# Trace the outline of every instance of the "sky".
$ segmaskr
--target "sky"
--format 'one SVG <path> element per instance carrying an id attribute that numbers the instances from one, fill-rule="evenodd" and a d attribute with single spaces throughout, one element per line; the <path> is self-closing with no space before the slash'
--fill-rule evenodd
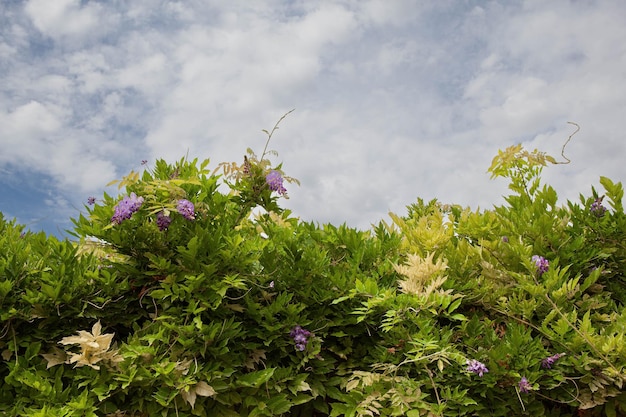
<path id="1" fill-rule="evenodd" d="M 561 148 L 578 123 L 580 130 L 564 150 L 571 163 L 546 167 L 542 178 L 556 189 L 561 204 L 598 188 L 600 175 L 622 182 L 626 180 L 626 3 L 622 0 L 429 0 L 229 0 L 130 0 L 1 0 L 0 5 L 0 212 L 30 229 L 66 237 L 72 219 L 85 212 L 87 197 L 119 192 L 106 184 L 159 159 L 210 158 L 212 168 L 223 162 L 241 162 L 248 147 L 261 154 L 268 130 L 288 111 L 296 109 L 283 120 L 269 147 L 279 154 L 271 160 L 302 185 L 288 184 L 288 199 L 281 204 L 303 220 L 366 229 L 395 213 L 401 215 L 419 198 L 487 210 L 501 204 L 508 191 L 505 179 L 491 179 L 487 169 L 498 150 L 521 142 L 529 151 L 536 148 L 562 160 Z"/>

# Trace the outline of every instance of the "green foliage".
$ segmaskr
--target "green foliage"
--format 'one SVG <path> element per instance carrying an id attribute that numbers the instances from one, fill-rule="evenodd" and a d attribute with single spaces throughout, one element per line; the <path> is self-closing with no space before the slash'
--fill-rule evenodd
<path id="1" fill-rule="evenodd" d="M 222 164 L 210 172 L 208 161 L 182 159 L 172 164 L 159 160 L 153 169 L 131 174 L 119 182 L 120 190 L 144 199 L 130 217 L 118 223 L 111 220 L 121 198 L 106 195 L 74 221 L 76 242 L 62 241 L 41 234 L 23 233 L 23 227 L 0 219 L 0 415 L 23 416 L 281 416 L 458 416 L 463 415 L 614 416 L 626 413 L 626 397 L 623 392 L 626 357 L 625 221 L 622 186 L 602 177 L 603 197 L 592 187 L 591 195 L 559 207 L 555 190 L 541 183 L 541 169 L 554 159 L 537 151 L 529 152 L 518 146 L 499 153 L 490 170 L 494 176 L 509 179 L 511 192 L 503 206 L 481 212 L 417 199 L 404 216 L 392 214 L 390 223 L 381 222 L 368 231 L 303 222 L 284 209 L 264 178 L 273 169 L 266 145 L 260 158 L 249 149 L 243 164 Z M 310 332 L 300 351 L 290 333 L 297 325 Z M 187 218 L 177 210 L 180 199 L 194 203 L 193 218 Z M 489 369 L 480 375 L 467 365 L 474 359 Z M 543 272 L 532 255 L 543 256 L 550 266 Z M 164 228 L 159 216 L 167 216 L 171 222 Z M 610 208 L 599 209 L 605 197 Z"/>

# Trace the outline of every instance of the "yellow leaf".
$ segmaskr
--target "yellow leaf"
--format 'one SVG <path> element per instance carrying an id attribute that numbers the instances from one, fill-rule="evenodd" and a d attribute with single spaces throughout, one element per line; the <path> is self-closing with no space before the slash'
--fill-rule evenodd
<path id="1" fill-rule="evenodd" d="M 95 336 L 97 336 L 101 334 L 101 331 L 102 327 L 100 321 L 99 321 L 95 323 L 92 328 L 92 334 Z"/>
<path id="2" fill-rule="evenodd" d="M 195 388 L 195 393 L 198 395 L 206 397 L 212 396 L 216 394 L 216 391 L 209 385 L 205 382 L 203 381 L 199 381 L 201 382 L 198 382 Z"/>
<path id="3" fill-rule="evenodd" d="M 74 336 L 64 337 L 59 343 L 64 345 L 73 344 L 81 344 L 86 343 L 91 339 L 82 335 L 79 336 Z M 79 335 L 81 332 L 83 333 L 87 333 L 83 331 L 80 331 L 79 330 Z"/>
<path id="4" fill-rule="evenodd" d="M 360 381 L 357 379 L 353 379 L 346 384 L 346 386 L 345 390 L 349 392 L 350 391 L 354 389 L 358 386 Z"/>
<path id="5" fill-rule="evenodd" d="M 225 307 L 230 309 L 234 311 L 240 312 L 244 312 L 245 311 L 245 307 L 244 307 L 240 304 L 225 304 Z"/>
<path id="6" fill-rule="evenodd" d="M 50 353 L 42 354 L 42 355 L 47 362 L 47 369 L 57 365 L 62 364 L 66 362 L 67 356 L 65 352 L 55 347 Z"/>
<path id="7" fill-rule="evenodd" d="M 196 394 L 195 390 L 188 390 L 190 391 L 181 390 L 181 395 L 185 401 L 187 401 L 191 406 L 193 410 L 195 403 L 196 398 Z"/>
<path id="8" fill-rule="evenodd" d="M 404 264 L 400 265 L 394 265 L 395 271 L 407 278 L 398 282 L 400 289 L 403 293 L 416 295 L 430 293 L 439 288 L 446 280 L 444 273 L 447 268 L 447 261 L 441 258 L 433 262 L 434 252 L 423 258 L 416 254 L 409 254 Z"/>
<path id="9" fill-rule="evenodd" d="M 179 374 L 186 375 L 188 374 L 192 360 L 190 359 L 186 359 L 188 360 L 181 361 L 177 361 L 176 364 L 175 369 Z"/>
<path id="10" fill-rule="evenodd" d="M 298 390 L 296 391 L 309 391 L 311 390 L 310 386 L 307 382 L 303 381 L 301 381 L 298 385 L 296 389 Z"/>
<path id="11" fill-rule="evenodd" d="M 81 353 L 70 353 L 70 359 L 65 363 L 75 363 L 77 367 L 82 366 L 89 366 L 95 369 L 99 369 L 99 367 L 94 365 L 102 360 L 106 360 L 113 363 L 121 362 L 123 359 L 117 355 L 117 350 L 109 351 L 114 334 L 101 334 L 102 327 L 99 321 L 92 326 L 92 333 L 85 331 L 78 331 L 78 336 L 71 336 L 63 338 L 59 343 L 65 345 L 72 344 L 76 344 L 80 345 Z"/>

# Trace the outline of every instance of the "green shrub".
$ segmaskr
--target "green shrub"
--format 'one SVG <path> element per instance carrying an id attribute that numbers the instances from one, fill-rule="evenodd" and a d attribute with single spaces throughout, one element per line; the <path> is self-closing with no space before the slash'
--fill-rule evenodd
<path id="1" fill-rule="evenodd" d="M 626 412 L 626 395 L 622 393 L 625 362 L 625 223 L 622 186 L 602 177 L 603 197 L 592 187 L 591 196 L 558 207 L 556 191 L 540 182 L 542 167 L 555 161 L 543 153 L 512 147 L 499 153 L 489 171 L 510 181 L 511 193 L 502 207 L 480 211 L 418 199 L 403 216 L 395 215 L 367 230 L 302 222 L 278 204 L 287 191 L 282 181 L 294 182 L 266 159 L 268 144 L 259 158 L 250 149 L 243 163 L 222 164 L 210 172 L 208 161 L 182 159 L 171 165 L 160 159 L 151 170 L 127 175 L 119 184 L 123 197 L 105 195 L 74 221 L 75 242 L 24 232 L 22 227 L 0 217 L 0 414 L 20 416 L 278 416 L 347 416 L 574 415 L 616 415 Z"/>

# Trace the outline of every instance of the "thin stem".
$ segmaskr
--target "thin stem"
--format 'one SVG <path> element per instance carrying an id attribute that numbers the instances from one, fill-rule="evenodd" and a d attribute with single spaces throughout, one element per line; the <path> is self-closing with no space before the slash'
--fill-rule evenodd
<path id="1" fill-rule="evenodd" d="M 286 113 L 277 121 L 275 125 L 269 133 L 265 129 L 264 132 L 268 134 L 268 138 L 265 144 L 260 160 L 263 160 L 265 155 L 267 152 L 267 148 L 272 136 L 277 129 L 282 120 L 286 118 L 286 116 L 287 116 L 294 111 L 296 110 L 294 108 Z"/>
<path id="2" fill-rule="evenodd" d="M 570 321 L 567 317 L 556 304 L 549 298 L 548 294 L 544 294 L 545 298 L 565 321 L 579 336 L 585 340 L 590 347 L 600 358 L 604 360 L 609 367 L 619 374 L 620 372 L 610 360 L 603 354 L 599 350 L 591 340 L 573 324 Z"/>
<path id="3" fill-rule="evenodd" d="M 437 402 L 440 407 L 441 405 L 441 399 L 440 399 L 436 385 L 432 376 L 432 371 L 426 366 L 424 366 L 427 372 L 436 396 Z"/>
<path id="4" fill-rule="evenodd" d="M 517 387 L 515 388 L 517 396 L 522 407 L 522 410 L 525 411 L 525 406 L 523 402 L 519 393 L 519 391 Z"/>
<path id="5" fill-rule="evenodd" d="M 566 123 L 574 125 L 577 129 L 571 134 L 570 134 L 568 138 L 564 144 L 562 148 L 561 155 L 567 162 L 556 162 L 559 164 L 568 164 L 572 161 L 564 155 L 564 152 L 565 148 L 574 135 L 578 133 L 580 131 L 580 127 L 577 123 L 569 121 Z"/>
<path id="6" fill-rule="evenodd" d="M 17 340 L 14 328 L 15 327 L 11 326 L 12 335 L 13 337 L 14 347 L 14 351 L 16 356 L 15 361 L 17 367 L 19 363 L 19 358 L 18 349 Z"/>

